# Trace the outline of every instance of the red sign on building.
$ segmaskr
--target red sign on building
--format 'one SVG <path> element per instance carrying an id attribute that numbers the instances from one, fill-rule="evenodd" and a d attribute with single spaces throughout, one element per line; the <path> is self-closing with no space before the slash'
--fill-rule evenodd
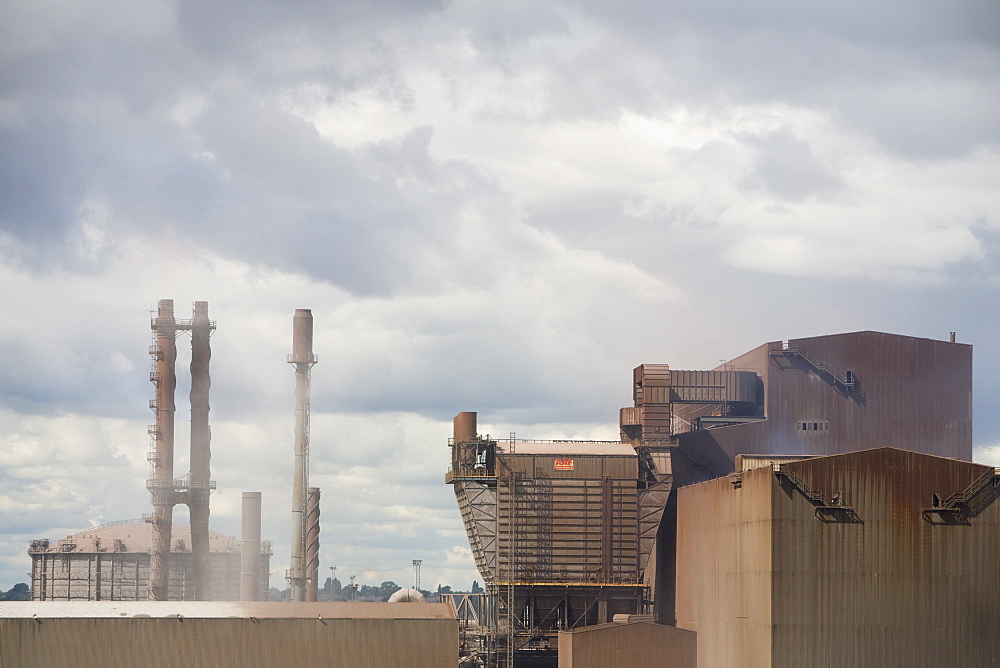
<path id="1" fill-rule="evenodd" d="M 574 470 L 574 460 L 571 458 L 561 458 L 555 459 L 554 466 L 555 470 L 560 471 L 570 471 Z"/>

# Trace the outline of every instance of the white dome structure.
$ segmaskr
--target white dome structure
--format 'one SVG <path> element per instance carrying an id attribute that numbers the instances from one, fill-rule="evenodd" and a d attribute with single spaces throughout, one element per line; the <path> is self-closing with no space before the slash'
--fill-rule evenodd
<path id="1" fill-rule="evenodd" d="M 393 593 L 387 601 L 391 603 L 410 602 L 421 603 L 425 602 L 423 594 L 418 590 L 411 588 L 404 588 Z"/>

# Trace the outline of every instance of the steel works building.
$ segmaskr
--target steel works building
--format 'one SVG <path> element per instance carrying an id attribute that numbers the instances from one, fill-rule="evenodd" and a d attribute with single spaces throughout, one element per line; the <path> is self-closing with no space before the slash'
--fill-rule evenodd
<path id="1" fill-rule="evenodd" d="M 460 413 L 455 419 L 448 475 L 489 597 L 473 659 L 492 665 L 545 666 L 588 665 L 581 652 L 559 653 L 570 632 L 611 623 L 655 619 L 660 625 L 697 632 L 697 666 L 1000 666 L 1000 470 L 972 463 L 972 346 L 959 343 L 866 331 L 767 343 L 711 370 L 675 370 L 664 364 L 643 364 L 632 372 L 632 405 L 620 410 L 620 442 L 547 442 L 498 439 L 478 434 L 476 413 Z M 650 665 L 648 648 L 636 643 L 616 660 L 618 666 Z M 668 664 L 694 666 L 693 652 L 679 650 Z"/>

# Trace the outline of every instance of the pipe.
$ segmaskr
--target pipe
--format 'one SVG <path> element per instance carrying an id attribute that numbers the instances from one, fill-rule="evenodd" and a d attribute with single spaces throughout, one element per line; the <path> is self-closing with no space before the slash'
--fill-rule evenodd
<path id="1" fill-rule="evenodd" d="M 260 572 L 261 534 L 261 492 L 242 492 L 242 499 L 241 564 L 240 589 L 240 601 L 261 601 L 262 591 Z"/>
<path id="2" fill-rule="evenodd" d="M 209 557 L 210 475 L 210 453 L 209 400 L 210 381 L 209 365 L 211 356 L 210 341 L 212 325 L 208 317 L 208 302 L 198 301 L 194 303 L 194 311 L 191 329 L 192 344 L 190 401 L 191 405 L 190 473 L 187 503 L 190 511 L 191 525 L 191 546 L 194 577 L 194 598 L 200 601 L 211 600 L 211 587 Z"/>
<path id="3" fill-rule="evenodd" d="M 289 597 L 291 601 L 304 601 L 306 592 L 306 520 L 308 481 L 309 422 L 310 418 L 310 369 L 318 360 L 312 352 L 313 320 L 310 309 L 296 309 L 293 319 L 293 352 L 286 361 L 295 366 L 295 393 L 296 401 L 295 416 L 294 465 L 292 499 L 292 527 L 290 567 L 288 577 L 290 588 Z"/>
<path id="4" fill-rule="evenodd" d="M 316 602 L 318 597 L 319 558 L 320 538 L 320 489 L 316 487 L 309 487 L 307 503 L 307 525 L 305 558 L 306 572 L 306 592 L 305 601 L 310 602 Z"/>
<path id="5" fill-rule="evenodd" d="M 156 387 L 154 400 L 155 422 L 151 431 L 154 447 L 149 457 L 153 468 L 152 478 L 147 484 L 153 505 L 152 540 L 150 555 L 150 577 L 148 587 L 148 597 L 152 600 L 167 601 L 169 593 L 169 565 L 172 524 L 172 511 L 175 500 L 173 489 L 174 463 L 174 432 L 176 373 L 176 323 L 173 312 L 173 299 L 161 299 L 158 303 L 157 316 L 151 322 L 155 342 L 150 350 L 154 360 L 154 371 L 150 378 Z"/>

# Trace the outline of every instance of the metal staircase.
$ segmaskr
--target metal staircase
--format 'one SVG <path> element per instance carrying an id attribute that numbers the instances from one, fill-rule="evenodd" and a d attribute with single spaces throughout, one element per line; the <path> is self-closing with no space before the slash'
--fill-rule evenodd
<path id="1" fill-rule="evenodd" d="M 834 383 L 838 385 L 846 391 L 851 391 L 855 385 L 855 379 L 851 370 L 844 373 L 831 365 L 818 360 L 799 345 L 786 344 L 779 350 L 773 350 L 769 353 L 771 357 L 784 356 L 800 358 L 821 375 L 826 375 L 833 379 Z"/>

